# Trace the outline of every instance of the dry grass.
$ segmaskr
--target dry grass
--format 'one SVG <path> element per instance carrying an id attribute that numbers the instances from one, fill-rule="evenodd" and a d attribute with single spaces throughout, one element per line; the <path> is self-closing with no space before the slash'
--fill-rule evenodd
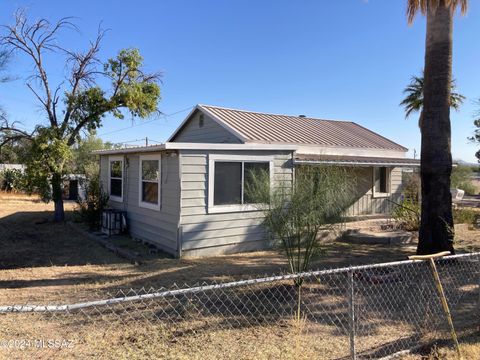
<path id="1" fill-rule="evenodd" d="M 267 274 L 278 273 L 286 269 L 286 262 L 282 255 L 275 251 L 271 251 L 197 259 L 184 259 L 180 260 L 159 256 L 147 259 L 142 265 L 136 266 L 104 249 L 95 242 L 74 231 L 67 224 L 55 224 L 48 221 L 52 215 L 53 204 L 44 204 L 32 196 L 0 194 L 0 237 L 2 246 L 0 250 L 0 305 L 8 305 L 16 303 L 62 303 L 92 298 L 92 291 L 98 295 L 124 288 L 158 287 L 189 283 L 232 280 Z M 0 340 L 11 339 L 38 339 L 40 334 L 42 339 L 72 339 L 75 346 L 71 349 L 31 349 L 10 351 L 0 350 L 0 357 L 11 359 L 19 358 L 119 358 L 218 359 L 291 359 L 332 358 L 333 353 L 344 352 L 348 347 L 343 338 L 337 338 L 333 341 L 321 334 L 332 333 L 332 329 L 310 332 L 316 341 L 306 335 L 299 336 L 299 327 L 303 325 L 235 329 L 193 333 L 178 340 L 160 341 L 170 337 L 159 326 L 121 326 L 101 327 L 93 324 L 76 327 L 59 320 L 43 321 L 39 315 L 0 316 Z M 326 254 L 313 265 L 318 268 L 391 261 L 404 259 L 416 250 L 411 246 L 399 246 L 331 244 L 325 246 Z M 480 231 L 464 229 L 457 244 L 458 249 L 479 249 L 478 235 Z M 73 204 L 66 205 L 70 218 Z"/>
<path id="2" fill-rule="evenodd" d="M 455 348 L 451 346 L 444 345 L 442 346 L 435 345 L 430 348 L 424 349 L 419 353 L 410 354 L 402 357 L 401 360 L 442 360 L 457 359 L 457 354 Z M 464 338 L 460 338 L 460 350 L 463 360 L 480 359 L 480 335 L 478 332 L 477 334 Z"/>
<path id="3" fill-rule="evenodd" d="M 0 298 L 2 302 L 21 301 L 28 298 L 41 296 L 41 300 L 59 300 L 55 295 L 60 293 L 64 301 L 77 298 L 79 292 L 92 290 L 170 286 L 174 283 L 179 284 L 209 281 L 225 281 L 281 272 L 287 270 L 285 258 L 276 251 L 269 251 L 195 259 L 174 259 L 164 256 L 159 256 L 146 260 L 141 266 L 136 266 L 106 250 L 95 242 L 74 231 L 71 227 L 65 224 L 56 224 L 48 221 L 52 216 L 53 205 L 40 202 L 36 198 L 23 195 L 10 195 L 0 194 L 0 238 L 2 242 L 0 253 Z M 415 251 L 414 247 L 357 245 L 339 243 L 325 245 L 326 254 L 313 264 L 314 268 L 330 268 L 351 265 L 391 261 L 404 259 Z M 68 203 L 66 207 L 70 218 L 74 204 Z"/>

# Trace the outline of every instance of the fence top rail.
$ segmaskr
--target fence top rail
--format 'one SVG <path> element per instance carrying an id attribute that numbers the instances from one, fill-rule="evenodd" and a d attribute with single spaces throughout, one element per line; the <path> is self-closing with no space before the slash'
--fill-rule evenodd
<path id="1" fill-rule="evenodd" d="M 258 278 L 222 283 L 160 291 L 146 294 L 126 296 L 102 300 L 60 305 L 34 305 L 28 304 L 20 305 L 0 306 L 0 313 L 27 312 L 65 312 L 99 306 L 105 306 L 128 302 L 159 298 L 163 298 L 222 289 L 232 288 L 284 280 L 289 280 L 352 272 L 380 268 L 405 265 L 419 262 L 422 260 L 403 260 L 399 261 L 346 267 L 320 270 Z M 479 256 L 480 252 L 473 252 L 464 254 L 452 255 L 441 258 L 445 260 Z"/>

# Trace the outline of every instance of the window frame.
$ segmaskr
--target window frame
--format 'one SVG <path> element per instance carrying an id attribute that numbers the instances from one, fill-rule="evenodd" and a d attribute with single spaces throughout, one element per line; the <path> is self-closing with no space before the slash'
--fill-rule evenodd
<path id="1" fill-rule="evenodd" d="M 159 211 L 161 208 L 161 181 L 162 177 L 161 166 L 161 154 L 151 154 L 147 155 L 139 155 L 139 172 L 138 183 L 139 181 L 138 190 L 139 188 L 138 195 L 138 206 L 140 207 Z M 143 161 L 150 161 L 154 160 L 158 161 L 158 177 L 157 181 L 158 189 L 158 201 L 156 205 L 152 203 L 143 201 L 142 197 L 143 191 L 142 184 L 143 186 L 142 169 Z M 154 183 L 154 181 L 147 181 L 146 182 Z"/>
<path id="2" fill-rule="evenodd" d="M 207 213 L 224 213 L 250 211 L 259 211 L 260 204 L 242 204 L 220 205 L 214 205 L 215 163 L 218 162 L 238 162 L 242 163 L 241 180 L 241 188 L 242 200 L 243 202 L 244 186 L 244 163 L 269 163 L 270 190 L 273 188 L 274 170 L 274 156 L 260 156 L 238 155 L 210 154 L 208 160 L 208 200 Z"/>
<path id="3" fill-rule="evenodd" d="M 372 167 L 372 193 L 374 198 L 390 197 L 391 193 L 391 173 L 392 169 L 391 167 L 383 166 L 375 166 L 377 167 Z M 385 168 L 386 170 L 386 188 L 387 192 L 377 192 L 375 189 L 375 169 L 377 168 Z"/>
<path id="4" fill-rule="evenodd" d="M 113 201 L 122 203 L 123 202 L 124 192 L 124 181 L 125 177 L 124 158 L 123 156 L 109 156 L 108 161 L 109 166 L 108 167 L 108 191 L 109 199 Z M 113 179 L 120 179 L 121 181 L 121 196 L 112 195 L 111 192 L 111 182 L 112 178 L 111 173 L 111 163 L 116 161 L 120 161 L 121 163 L 121 167 L 122 173 L 121 178 L 114 177 Z"/>

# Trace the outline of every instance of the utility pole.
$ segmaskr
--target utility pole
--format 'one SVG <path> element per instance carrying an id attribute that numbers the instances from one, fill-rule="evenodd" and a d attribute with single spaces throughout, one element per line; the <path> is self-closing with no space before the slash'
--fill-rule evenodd
<path id="1" fill-rule="evenodd" d="M 146 137 L 145 140 L 145 146 L 148 146 L 148 137 Z"/>

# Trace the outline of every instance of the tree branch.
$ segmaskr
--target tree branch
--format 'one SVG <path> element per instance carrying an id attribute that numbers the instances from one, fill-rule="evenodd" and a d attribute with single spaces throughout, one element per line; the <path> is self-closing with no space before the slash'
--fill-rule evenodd
<path id="1" fill-rule="evenodd" d="M 36 129 L 30 133 L 28 131 L 20 129 L 15 126 L 15 122 L 10 125 L 3 114 L 1 114 L 0 119 L 4 122 L 0 127 L 0 149 L 5 145 L 10 142 L 24 139 L 32 141 L 35 135 Z"/>
<path id="2" fill-rule="evenodd" d="M 38 74 L 34 75 L 41 81 L 44 96 L 40 96 L 38 92 L 34 90 L 32 84 L 27 84 L 30 89 L 46 110 L 50 123 L 52 127 L 58 127 L 56 113 L 54 109 L 55 95 L 52 94 L 47 73 L 44 66 L 43 55 L 44 51 L 56 51 L 61 49 L 55 42 L 57 32 L 61 29 L 67 27 L 76 29 L 75 25 L 69 20 L 72 18 L 62 18 L 52 26 L 48 20 L 44 19 L 37 20 L 32 24 L 27 23 L 25 12 L 21 10 L 15 14 L 15 24 L 11 26 L 4 26 L 7 30 L 7 35 L 0 37 L 0 44 L 6 46 L 11 51 L 18 50 L 23 52 L 29 56 L 33 61 Z"/>
<path id="3" fill-rule="evenodd" d="M 100 49 L 100 45 L 106 31 L 99 28 L 96 39 L 95 41 L 91 42 L 89 50 L 84 53 L 76 53 L 72 51 L 63 50 L 69 55 L 67 62 L 73 62 L 71 78 L 69 81 L 72 87 L 69 95 L 72 99 L 77 95 L 82 84 L 88 84 L 93 81 L 93 76 L 98 73 L 94 66 L 99 63 L 97 56 Z M 66 130 L 72 113 L 75 109 L 74 105 L 70 102 L 68 102 L 61 128 L 62 133 Z"/>

